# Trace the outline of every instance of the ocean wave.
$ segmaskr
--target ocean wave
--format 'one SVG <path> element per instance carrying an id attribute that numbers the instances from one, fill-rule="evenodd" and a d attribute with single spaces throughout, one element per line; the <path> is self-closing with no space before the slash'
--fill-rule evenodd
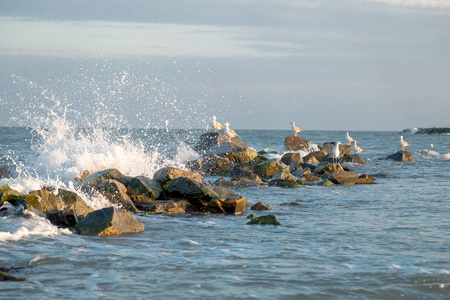
<path id="1" fill-rule="evenodd" d="M 425 158 L 439 159 L 446 160 L 450 160 L 450 153 L 442 154 L 438 152 L 437 151 L 424 149 L 419 151 L 419 155 Z"/>

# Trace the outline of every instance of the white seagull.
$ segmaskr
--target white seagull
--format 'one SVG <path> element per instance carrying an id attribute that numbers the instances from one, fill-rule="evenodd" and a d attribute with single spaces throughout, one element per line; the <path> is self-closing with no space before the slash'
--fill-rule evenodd
<path id="1" fill-rule="evenodd" d="M 408 146 L 410 146 L 410 144 L 403 140 L 403 136 L 400 136 L 400 142 L 402 149 L 402 151 L 405 151 L 405 148 Z"/>
<path id="2" fill-rule="evenodd" d="M 297 133 L 299 132 L 303 132 L 303 130 L 296 126 L 295 127 L 295 123 L 293 122 L 289 123 L 292 125 L 292 129 L 297 137 Z"/>
<path id="3" fill-rule="evenodd" d="M 216 132 L 221 129 L 225 129 L 224 128 L 220 123 L 216 121 L 216 116 L 214 115 L 211 117 L 212 121 L 213 127 L 215 131 Z"/>
<path id="4" fill-rule="evenodd" d="M 364 152 L 365 152 L 362 148 L 358 147 L 356 143 L 356 140 L 353 141 L 353 142 L 355 150 L 357 153 Z"/>
<path id="5" fill-rule="evenodd" d="M 351 137 L 350 137 L 348 132 L 346 132 L 347 136 L 347 140 L 349 145 L 351 145 L 351 143 L 355 140 Z"/>
<path id="6" fill-rule="evenodd" d="M 228 122 L 224 124 L 225 126 L 225 133 L 229 138 L 230 142 L 231 140 L 231 138 L 240 138 L 240 136 L 236 134 L 234 130 L 229 129 L 229 125 L 230 125 Z"/>
<path id="7" fill-rule="evenodd" d="M 328 157 L 333 159 L 333 163 L 336 160 L 337 163 L 340 155 L 339 146 L 340 145 L 341 145 L 340 141 L 337 141 L 333 149 L 329 152 Z"/>

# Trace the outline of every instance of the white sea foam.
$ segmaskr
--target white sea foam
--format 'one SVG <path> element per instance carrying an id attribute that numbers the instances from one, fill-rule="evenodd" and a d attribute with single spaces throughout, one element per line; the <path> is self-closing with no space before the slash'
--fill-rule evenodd
<path id="1" fill-rule="evenodd" d="M 31 236 L 52 236 L 64 234 L 71 234 L 71 231 L 67 229 L 62 229 L 53 225 L 46 219 L 38 216 L 28 211 L 18 211 L 22 209 L 11 206 L 6 208 L 7 215 L 0 218 L 0 242 L 15 241 Z M 3 207 L 10 204 L 6 202 Z"/>
<path id="2" fill-rule="evenodd" d="M 419 151 L 419 155 L 420 155 L 425 158 L 439 159 L 446 160 L 450 160 L 450 153 L 442 154 L 438 152 L 437 151 L 424 149 Z"/>

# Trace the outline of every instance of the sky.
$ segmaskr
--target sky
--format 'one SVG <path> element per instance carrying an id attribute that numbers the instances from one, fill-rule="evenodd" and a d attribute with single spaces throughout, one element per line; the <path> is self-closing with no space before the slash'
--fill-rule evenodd
<path id="1" fill-rule="evenodd" d="M 444 0 L 222 0 L 215 1 L 197 0 L 158 1 L 146 0 L 125 1 L 121 0 L 0 0 L 0 121 L 0 126 L 23 125 L 46 118 L 50 111 L 62 114 L 76 123 L 91 122 L 139 127 L 204 128 L 213 113 L 222 124 L 228 121 L 234 129 L 289 129 L 292 121 L 305 130 L 399 130 L 415 127 L 450 127 L 448 115 L 450 111 L 450 1 Z"/>

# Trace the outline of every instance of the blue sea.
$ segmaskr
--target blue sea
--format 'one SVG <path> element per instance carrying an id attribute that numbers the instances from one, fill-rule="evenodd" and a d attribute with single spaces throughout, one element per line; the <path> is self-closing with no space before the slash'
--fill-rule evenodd
<path id="1" fill-rule="evenodd" d="M 407 150 L 414 156 L 414 162 L 395 162 L 384 158 L 400 149 L 398 132 L 364 132 L 352 131 L 351 135 L 365 151 L 362 155 L 366 165 L 348 164 L 352 172 L 374 175 L 378 184 L 349 186 L 302 186 L 292 189 L 275 187 L 245 188 L 236 191 L 252 203 L 262 201 L 270 205 L 281 226 L 247 226 L 247 214 L 265 215 L 268 211 L 247 211 L 241 215 L 198 215 L 182 214 L 177 217 L 165 215 L 136 215 L 145 224 L 145 232 L 120 236 L 116 238 L 82 236 L 69 229 L 57 228 L 39 216 L 28 217 L 0 216 L 0 266 L 11 266 L 10 275 L 28 278 L 27 282 L 0 282 L 0 299 L 301 299 L 450 299 L 450 136 L 404 134 L 404 138 L 411 146 Z M 6 185 L 25 193 L 48 185 L 77 191 L 93 209 L 109 206 L 106 201 L 82 194 L 73 178 L 84 170 L 97 171 L 117 167 L 123 174 L 152 176 L 159 169 L 165 166 L 184 168 L 184 162 L 198 158 L 198 154 L 192 150 L 204 130 L 78 128 L 63 118 L 56 117 L 42 128 L 0 127 L 1 166 L 12 166 L 13 177 L 0 179 L 0 185 Z M 284 139 L 292 133 L 287 130 L 236 130 L 243 141 L 256 151 L 265 150 L 269 158 L 282 158 Z M 346 131 L 305 131 L 300 135 L 312 143 L 311 151 L 326 142 L 339 141 L 346 144 Z M 281 206 L 286 202 L 298 202 L 299 206 Z M 206 177 L 214 182 L 218 177 Z"/>

